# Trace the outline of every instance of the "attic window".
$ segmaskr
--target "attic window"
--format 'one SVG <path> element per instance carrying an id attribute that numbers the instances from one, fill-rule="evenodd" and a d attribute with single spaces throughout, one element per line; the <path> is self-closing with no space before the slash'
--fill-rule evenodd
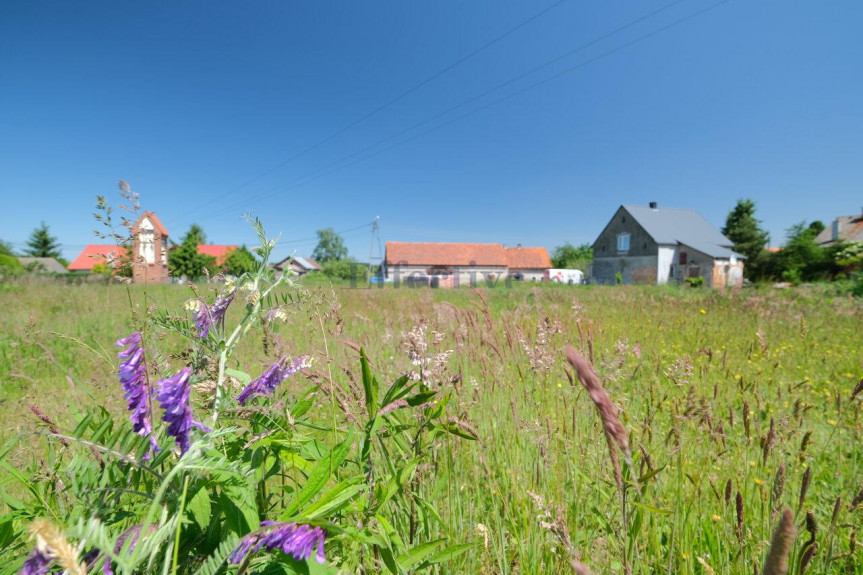
<path id="1" fill-rule="evenodd" d="M 617 251 L 621 252 L 625 252 L 629 251 L 630 245 L 630 234 L 626 233 L 622 233 L 617 236 Z"/>

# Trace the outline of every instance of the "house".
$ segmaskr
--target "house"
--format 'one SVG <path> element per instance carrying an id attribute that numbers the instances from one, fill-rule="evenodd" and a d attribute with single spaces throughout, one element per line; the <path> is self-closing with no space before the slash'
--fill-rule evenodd
<path id="1" fill-rule="evenodd" d="M 146 211 L 138 219 L 132 229 L 133 246 L 131 255 L 132 261 L 132 277 L 134 283 L 168 283 L 169 277 L 168 262 L 167 258 L 169 233 L 154 213 Z"/>
<path id="2" fill-rule="evenodd" d="M 514 277 L 541 279 L 544 269 L 550 266 L 550 259 L 545 248 L 507 248 L 500 244 L 409 242 L 386 242 L 383 268 L 386 281 L 395 283 L 421 281 L 430 278 L 430 282 L 441 287 L 456 287 L 462 285 L 479 285 L 485 282 L 492 285 L 501 279 L 505 279 L 512 273 Z M 516 266 L 511 270 L 510 263 Z"/>
<path id="3" fill-rule="evenodd" d="M 50 273 L 65 274 L 69 272 L 65 267 L 54 258 L 46 257 L 18 257 L 19 262 L 27 269 L 39 273 Z"/>
<path id="4" fill-rule="evenodd" d="M 72 272 L 77 272 L 92 271 L 97 264 L 102 264 L 112 268 L 115 263 L 120 261 L 125 256 L 126 248 L 116 245 L 107 245 L 91 244 L 86 246 L 82 252 L 68 265 L 67 269 Z"/>
<path id="5" fill-rule="evenodd" d="M 166 283 L 170 281 L 168 262 L 168 253 L 171 248 L 168 244 L 169 233 L 154 212 L 144 211 L 131 228 L 132 240 L 131 250 L 127 253 L 128 248 L 123 246 L 94 244 L 88 245 L 68 267 L 69 271 L 92 271 L 97 264 L 101 263 L 113 268 L 124 259 L 131 258 L 132 278 L 134 283 Z M 201 245 L 197 246 L 197 253 L 214 257 L 218 266 L 222 266 L 230 253 L 236 249 L 234 245 Z"/>
<path id="6" fill-rule="evenodd" d="M 626 205 L 619 208 L 593 244 L 594 258 L 592 266 L 592 280 L 601 284 L 615 284 L 619 275 L 621 283 L 641 283 L 664 284 L 670 281 L 683 282 L 685 278 L 703 277 L 706 285 L 714 287 L 743 285 L 743 257 L 731 250 L 732 242 L 695 211 L 690 209 L 659 208 L 654 201 L 648 206 Z"/>
<path id="7" fill-rule="evenodd" d="M 296 276 L 301 276 L 313 271 L 317 271 L 321 270 L 321 265 L 311 258 L 298 256 L 291 256 L 273 265 L 273 269 L 283 274 L 288 270 L 292 271 Z"/>
<path id="8" fill-rule="evenodd" d="M 852 241 L 863 242 L 863 213 L 856 216 L 842 216 L 837 218 L 819 234 L 815 239 L 815 243 L 823 247 L 833 245 L 839 242 L 845 242 Z"/>
<path id="9" fill-rule="evenodd" d="M 526 247 L 519 246 L 515 247 L 504 247 L 507 260 L 508 276 L 517 279 L 528 281 L 542 281 L 546 270 L 550 269 L 552 266 L 550 257 L 546 248 L 540 247 Z"/>

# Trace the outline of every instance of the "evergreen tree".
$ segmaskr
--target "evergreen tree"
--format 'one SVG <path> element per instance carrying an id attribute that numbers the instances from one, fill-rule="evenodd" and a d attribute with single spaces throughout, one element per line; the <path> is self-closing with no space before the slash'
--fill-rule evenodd
<path id="1" fill-rule="evenodd" d="M 741 199 L 727 217 L 725 226 L 721 232 L 732 241 L 734 251 L 746 257 L 745 276 L 750 279 L 756 277 L 761 256 L 769 238 L 769 234 L 760 228 L 760 222 L 754 217 L 755 209 L 755 203 L 748 199 Z"/>
<path id="2" fill-rule="evenodd" d="M 28 248 L 25 251 L 25 255 L 32 257 L 40 257 L 61 258 L 60 244 L 57 239 L 50 235 L 49 229 L 43 220 L 40 226 L 33 231 L 27 243 Z"/>
<path id="3" fill-rule="evenodd" d="M 198 245 L 203 242 L 206 236 L 200 226 L 192 224 L 189 230 L 182 239 L 180 245 L 172 249 L 168 255 L 168 262 L 171 275 L 175 277 L 186 277 L 192 280 L 202 277 L 205 269 L 210 273 L 216 273 L 216 265 L 214 257 L 198 253 Z"/>
<path id="4" fill-rule="evenodd" d="M 318 238 L 318 243 L 312 254 L 312 258 L 322 264 L 329 261 L 340 260 L 347 258 L 348 252 L 342 237 L 335 232 L 332 227 L 316 231 Z"/>
<path id="5" fill-rule="evenodd" d="M 11 244 L 0 239 L 0 255 L 13 256 L 15 255 Z"/>

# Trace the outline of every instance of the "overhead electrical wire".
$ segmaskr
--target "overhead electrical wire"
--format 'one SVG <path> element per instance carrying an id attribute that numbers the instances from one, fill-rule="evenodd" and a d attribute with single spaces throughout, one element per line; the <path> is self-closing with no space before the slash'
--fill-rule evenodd
<path id="1" fill-rule="evenodd" d="M 312 182 L 320 178 L 367 160 L 387 151 L 471 116 L 481 111 L 510 99 L 615 54 L 715 9 L 733 0 L 721 0 L 690 14 L 582 62 L 483 105 L 467 113 L 454 118 L 341 166 L 337 166 L 348 160 L 443 117 L 511 84 L 600 42 L 664 11 L 686 0 L 674 0 L 674 1 L 598 37 L 500 84 L 413 125 L 288 182 L 275 187 L 256 195 L 244 198 L 240 204 L 236 203 L 212 212 L 198 219 L 207 219 L 228 213 L 240 205 L 245 205 Z"/>
<path id="2" fill-rule="evenodd" d="M 331 141 L 344 133 L 377 114 L 467 61 L 531 23 L 567 1 L 568 0 L 557 0 L 557 1 L 543 9 L 479 47 L 409 88 L 398 94 L 364 115 L 298 152 L 240 185 L 209 201 L 213 203 L 225 198 L 285 166 L 304 155 Z M 189 213 L 170 219 L 168 223 L 175 222 Z"/>

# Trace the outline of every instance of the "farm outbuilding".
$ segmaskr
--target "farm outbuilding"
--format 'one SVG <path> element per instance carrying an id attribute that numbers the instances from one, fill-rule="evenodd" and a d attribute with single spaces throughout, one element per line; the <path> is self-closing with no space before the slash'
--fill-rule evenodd
<path id="1" fill-rule="evenodd" d="M 427 278 L 434 285 L 445 287 L 492 285 L 507 278 L 541 280 L 545 269 L 551 266 L 546 248 L 524 247 L 507 248 L 500 244 L 412 242 L 387 242 L 384 266 L 384 276 L 388 282 L 408 283 Z"/>
<path id="2" fill-rule="evenodd" d="M 619 280 L 623 283 L 639 283 L 664 284 L 670 281 L 681 283 L 687 278 L 702 277 L 706 285 L 713 287 L 740 286 L 743 281 L 743 257 L 732 250 L 732 242 L 693 209 L 659 208 L 655 202 L 648 206 L 626 205 L 619 208 L 593 244 L 594 258 L 592 266 L 592 279 L 595 283 L 612 284 Z"/>

